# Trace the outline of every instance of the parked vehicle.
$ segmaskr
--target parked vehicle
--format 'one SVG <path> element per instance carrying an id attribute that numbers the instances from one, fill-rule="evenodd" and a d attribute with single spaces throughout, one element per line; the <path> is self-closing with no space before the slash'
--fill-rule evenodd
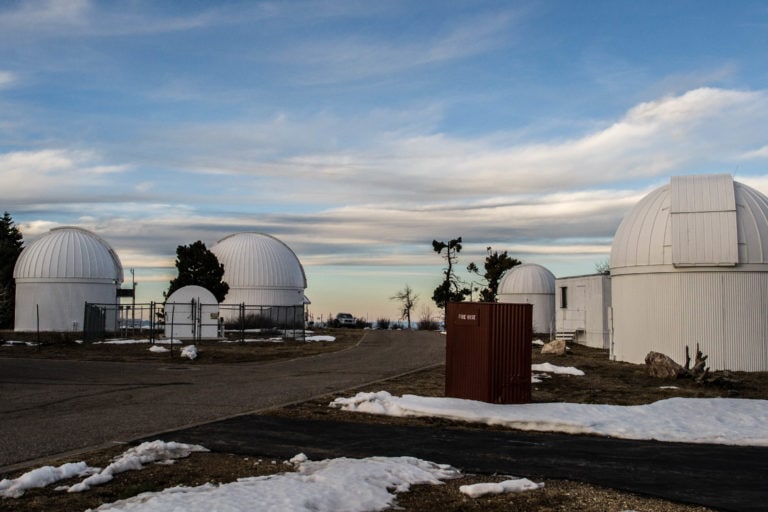
<path id="1" fill-rule="evenodd" d="M 357 324 L 357 320 L 351 314 L 347 313 L 338 313 L 336 316 L 335 323 L 337 327 L 355 327 Z"/>

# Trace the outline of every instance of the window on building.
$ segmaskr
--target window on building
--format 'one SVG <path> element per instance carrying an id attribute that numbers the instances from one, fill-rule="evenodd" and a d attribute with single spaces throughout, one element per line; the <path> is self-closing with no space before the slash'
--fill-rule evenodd
<path id="1" fill-rule="evenodd" d="M 568 287 L 562 287 L 560 288 L 561 294 L 560 300 L 561 304 L 561 308 L 565 309 L 566 308 L 568 307 L 567 294 Z"/>

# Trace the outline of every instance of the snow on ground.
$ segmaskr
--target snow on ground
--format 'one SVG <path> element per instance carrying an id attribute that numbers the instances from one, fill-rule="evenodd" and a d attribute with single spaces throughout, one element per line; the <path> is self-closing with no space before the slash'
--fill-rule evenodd
<path id="1" fill-rule="evenodd" d="M 196 359 L 198 355 L 197 349 L 195 345 L 186 345 L 182 350 L 180 356 L 192 360 Z"/>
<path id="2" fill-rule="evenodd" d="M 337 398 L 328 405 L 344 410 L 394 416 L 432 417 L 502 426 L 525 430 L 560 432 L 572 434 L 591 434 L 630 439 L 652 439 L 671 442 L 710 443 L 737 445 L 768 446 L 768 400 L 709 398 L 696 399 L 670 398 L 646 405 L 624 406 L 597 404 L 547 403 L 503 405 L 453 398 L 424 397 L 413 395 L 393 396 L 385 390 L 377 393 L 360 393 L 350 398 Z"/>
<path id="3" fill-rule="evenodd" d="M 544 488 L 544 483 L 536 483 L 524 478 L 516 479 L 507 480 L 497 483 L 481 483 L 469 485 L 464 485 L 460 486 L 459 491 L 464 494 L 472 498 L 477 498 L 482 496 L 509 493 L 517 493 Z"/>
<path id="4" fill-rule="evenodd" d="M 166 353 L 170 350 L 166 348 L 158 345 L 152 345 L 149 349 L 149 351 L 156 353 Z"/>
<path id="5" fill-rule="evenodd" d="M 147 493 L 99 507 L 96 511 L 149 512 L 175 510 L 209 512 L 213 510 L 251 510 L 256 502 L 260 511 L 304 511 L 319 512 L 384 510 L 394 504 L 396 498 L 392 491 L 405 492 L 414 484 L 440 484 L 442 480 L 460 477 L 460 472 L 449 466 L 436 464 L 411 457 L 373 457 L 365 459 L 340 458 L 313 462 L 301 454 L 292 460 L 296 468 L 295 472 L 258 477 L 242 478 L 235 482 L 221 485 L 206 484 L 195 487 L 173 487 L 157 493 Z"/>
<path id="6" fill-rule="evenodd" d="M 305 338 L 306 341 L 313 342 L 318 342 L 325 341 L 329 342 L 331 341 L 335 341 L 335 336 L 323 335 L 312 335 L 314 336 L 309 336 Z"/>
<path id="7" fill-rule="evenodd" d="M 551 363 L 546 362 L 544 363 L 536 364 L 532 364 L 531 367 L 532 371 L 536 371 L 548 373 L 562 374 L 566 375 L 583 376 L 586 374 L 583 371 L 573 367 L 564 367 L 551 364 Z"/>
<path id="8" fill-rule="evenodd" d="M 81 492 L 89 489 L 93 486 L 102 484 L 111 480 L 114 475 L 125 471 L 142 469 L 145 464 L 187 457 L 193 452 L 209 451 L 201 446 L 172 442 L 154 441 L 144 443 L 128 450 L 103 469 L 88 466 L 85 462 L 69 463 L 57 467 L 45 466 L 28 472 L 15 479 L 3 479 L 0 483 L 0 496 L 7 498 L 17 498 L 23 495 L 26 490 L 34 488 L 44 487 L 53 483 L 78 476 L 88 476 L 84 480 L 77 484 L 62 489 L 71 492 Z"/>

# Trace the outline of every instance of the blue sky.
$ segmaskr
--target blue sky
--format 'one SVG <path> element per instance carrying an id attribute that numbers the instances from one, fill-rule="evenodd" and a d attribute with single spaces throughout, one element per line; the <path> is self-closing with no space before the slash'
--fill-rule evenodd
<path id="1" fill-rule="evenodd" d="M 202 239 L 209 247 L 234 231 L 261 231 L 280 238 L 295 250 L 306 270 L 315 317 L 347 310 L 357 316 L 397 318 L 397 304 L 388 298 L 409 283 L 420 295 L 422 309 L 440 280 L 442 264 L 430 242 L 462 236 L 465 242 L 458 266 L 482 262 L 487 246 L 548 267 L 558 276 L 589 273 L 608 257 L 612 236 L 623 216 L 642 196 L 674 175 L 725 172 L 767 194 L 768 190 L 768 4 L 761 1 L 463 1 L 107 2 L 75 0 L 0 3 L 0 209 L 10 211 L 28 241 L 58 225 L 75 225 L 95 231 L 116 249 L 126 269 L 134 267 L 141 300 L 159 300 L 174 272 L 175 247 Z"/>

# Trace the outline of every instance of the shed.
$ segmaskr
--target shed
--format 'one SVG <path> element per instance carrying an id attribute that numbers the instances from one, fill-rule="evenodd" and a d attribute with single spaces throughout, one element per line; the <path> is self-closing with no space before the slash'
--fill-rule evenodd
<path id="1" fill-rule="evenodd" d="M 498 303 L 528 303 L 533 305 L 532 318 L 532 332 L 538 334 L 551 334 L 555 327 L 555 276 L 547 269 L 541 265 L 530 263 L 526 263 L 515 267 L 504 275 L 498 287 Z"/>
<path id="2" fill-rule="evenodd" d="M 686 347 L 694 354 L 697 343 L 708 358 L 709 367 L 716 370 L 768 371 L 768 218 L 768 198 L 750 187 L 735 181 L 727 174 L 674 176 L 669 183 L 650 192 L 625 216 L 614 237 L 610 261 L 612 280 L 614 340 L 610 356 L 616 360 L 641 363 L 649 351 L 663 352 L 680 363 L 684 362 Z"/>
<path id="3" fill-rule="evenodd" d="M 165 313 L 165 336 L 169 338 L 175 338 L 183 340 L 215 339 L 219 337 L 219 306 L 214 294 L 205 288 L 195 285 L 189 285 L 176 290 L 167 298 L 164 309 Z"/>
<path id="4" fill-rule="evenodd" d="M 107 242 L 90 231 L 75 227 L 63 227 L 53 229 L 31 242 L 21 253 L 14 268 L 16 287 L 15 331 L 33 331 L 37 329 L 39 311 L 39 330 L 44 331 L 81 331 L 84 317 L 85 303 L 106 304 L 117 304 L 117 290 L 123 281 L 123 269 L 117 254 Z M 109 309 L 106 320 L 106 329 L 114 331 L 117 326 L 117 307 Z"/>
<path id="5" fill-rule="evenodd" d="M 610 319 L 611 295 L 610 276 L 606 274 L 591 274 L 586 275 L 557 278 L 556 283 L 555 305 L 556 315 L 557 337 L 595 348 L 608 349 L 610 345 Z"/>

